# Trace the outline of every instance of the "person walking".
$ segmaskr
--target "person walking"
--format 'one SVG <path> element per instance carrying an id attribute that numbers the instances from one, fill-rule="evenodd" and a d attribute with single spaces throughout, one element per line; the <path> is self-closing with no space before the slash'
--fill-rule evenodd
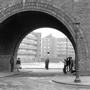
<path id="1" fill-rule="evenodd" d="M 13 56 L 11 56 L 10 61 L 11 68 L 10 66 L 11 70 L 9 71 L 13 72 L 14 68 L 14 60 Z"/>
<path id="2" fill-rule="evenodd" d="M 17 71 L 19 72 L 19 69 L 21 69 L 21 62 L 19 57 L 16 62 Z"/>

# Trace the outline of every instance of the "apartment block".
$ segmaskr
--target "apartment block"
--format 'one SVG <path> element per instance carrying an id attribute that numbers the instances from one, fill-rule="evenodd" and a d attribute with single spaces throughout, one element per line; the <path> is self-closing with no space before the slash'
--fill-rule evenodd
<path id="1" fill-rule="evenodd" d="M 38 33 L 32 32 L 26 36 L 22 41 L 19 47 L 18 53 L 18 57 L 20 57 L 22 61 L 22 63 L 36 62 L 39 62 L 40 61 L 41 51 L 41 33 Z"/>

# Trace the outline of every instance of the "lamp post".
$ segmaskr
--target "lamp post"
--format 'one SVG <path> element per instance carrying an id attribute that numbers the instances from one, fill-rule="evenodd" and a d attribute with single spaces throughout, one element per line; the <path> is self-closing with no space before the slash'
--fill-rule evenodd
<path id="1" fill-rule="evenodd" d="M 66 36 L 66 59 L 68 56 L 68 38 Z"/>
<path id="2" fill-rule="evenodd" d="M 72 23 L 74 24 L 75 36 L 76 43 L 75 48 L 76 52 L 75 57 L 75 65 L 76 73 L 76 77 L 74 81 L 74 82 L 78 83 L 82 81 L 80 80 L 79 75 L 79 63 L 78 50 L 78 32 L 80 31 L 78 31 L 80 24 L 79 22 L 75 22 L 77 23 Z"/>

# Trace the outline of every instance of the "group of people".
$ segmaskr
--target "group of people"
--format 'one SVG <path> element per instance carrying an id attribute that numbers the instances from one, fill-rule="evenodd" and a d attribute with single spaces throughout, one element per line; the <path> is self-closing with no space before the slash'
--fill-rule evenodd
<path id="1" fill-rule="evenodd" d="M 71 73 L 75 72 L 75 63 L 73 59 L 71 58 L 73 57 L 69 57 L 65 59 L 64 60 L 64 66 L 63 71 L 66 75 L 67 72 L 71 72 Z M 19 73 L 19 69 L 21 69 L 21 62 L 20 58 L 17 58 L 16 63 L 16 68 Z M 13 72 L 15 63 L 14 62 L 14 57 L 12 55 L 10 59 L 11 68 L 11 72 Z M 45 69 L 48 70 L 49 68 L 49 61 L 48 57 L 45 61 Z"/>
<path id="2" fill-rule="evenodd" d="M 75 72 L 75 63 L 73 59 L 71 58 L 73 57 L 66 57 L 68 58 L 64 59 L 64 66 L 63 71 L 66 75 L 67 72 L 71 72 L 71 73 Z"/>
<path id="3" fill-rule="evenodd" d="M 12 55 L 10 59 L 11 70 L 9 71 L 13 72 L 14 70 L 14 65 L 16 64 L 16 68 L 19 73 L 19 69 L 21 69 L 21 62 L 20 58 L 17 58 L 16 62 L 15 64 L 14 61 L 14 57 Z"/>

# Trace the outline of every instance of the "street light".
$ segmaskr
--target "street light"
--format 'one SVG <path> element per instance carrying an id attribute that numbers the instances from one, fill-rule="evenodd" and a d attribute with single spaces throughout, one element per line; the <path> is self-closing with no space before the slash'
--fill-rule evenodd
<path id="1" fill-rule="evenodd" d="M 74 81 L 74 82 L 78 83 L 82 81 L 80 80 L 79 75 L 79 63 L 78 50 L 78 36 L 79 38 L 78 34 L 79 30 L 78 31 L 80 24 L 81 23 L 77 22 L 72 24 L 74 24 L 75 37 L 76 43 L 75 48 L 76 52 L 75 57 L 75 65 L 76 73 L 76 77 Z"/>
<path id="2" fill-rule="evenodd" d="M 66 59 L 68 56 L 68 38 L 66 36 Z"/>

